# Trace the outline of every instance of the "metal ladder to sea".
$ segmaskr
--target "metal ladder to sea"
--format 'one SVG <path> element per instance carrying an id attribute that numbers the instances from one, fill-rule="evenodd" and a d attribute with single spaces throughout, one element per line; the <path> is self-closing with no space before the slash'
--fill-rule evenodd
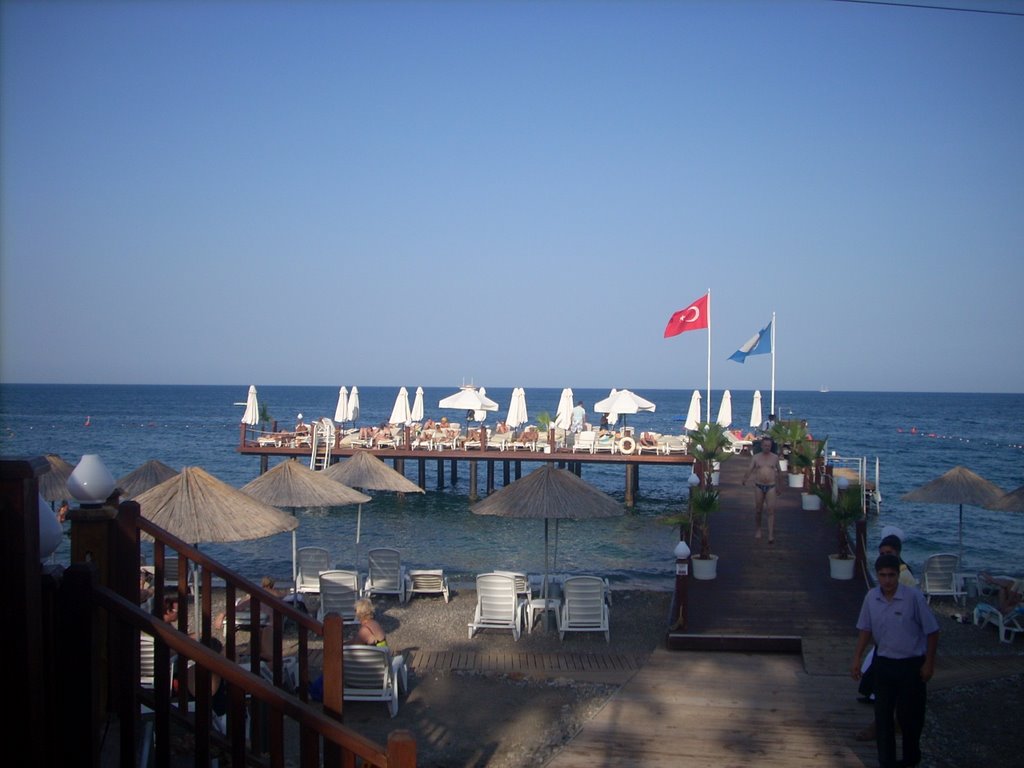
<path id="1" fill-rule="evenodd" d="M 315 470 L 323 469 L 330 465 L 332 450 L 335 439 L 335 427 L 326 418 L 315 423 L 313 431 L 310 464 L 310 469 Z"/>

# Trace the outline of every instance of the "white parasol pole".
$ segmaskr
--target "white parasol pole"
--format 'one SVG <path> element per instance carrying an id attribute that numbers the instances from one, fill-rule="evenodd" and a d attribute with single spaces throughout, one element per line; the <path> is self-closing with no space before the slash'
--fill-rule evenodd
<path id="1" fill-rule="evenodd" d="M 707 294 L 708 299 L 707 304 L 708 328 L 707 357 L 707 392 L 706 415 L 706 422 L 710 422 L 711 407 L 712 403 L 711 396 L 711 364 L 712 344 L 711 340 L 712 326 L 711 319 L 712 315 L 711 308 L 711 289 L 708 289 Z"/>
<path id="2" fill-rule="evenodd" d="M 775 375 L 776 353 L 776 314 L 773 310 L 772 316 L 771 329 L 771 401 L 770 414 L 776 415 L 775 404 Z"/>

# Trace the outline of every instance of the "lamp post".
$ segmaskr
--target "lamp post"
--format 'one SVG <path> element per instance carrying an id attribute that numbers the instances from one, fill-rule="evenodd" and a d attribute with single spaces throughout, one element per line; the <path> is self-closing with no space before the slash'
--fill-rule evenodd
<path id="1" fill-rule="evenodd" d="M 111 586 L 115 542 L 114 541 L 117 514 L 114 479 L 97 454 L 85 454 L 67 480 L 68 490 L 79 505 L 69 510 L 66 518 L 71 521 L 71 565 L 90 563 L 94 567 L 98 583 L 106 588 Z M 89 642 L 79 649 L 87 661 L 95 661 L 99 664 L 94 670 L 96 691 L 94 719 L 107 709 L 109 690 L 109 674 L 111 654 L 108 644 L 110 630 L 105 620 L 101 620 L 98 612 L 92 611 L 93 626 L 90 633 L 95 643 L 92 656 Z M 85 724 L 95 734 L 98 721 Z"/>
<path id="2" fill-rule="evenodd" d="M 687 593 L 689 573 L 689 560 L 691 552 L 685 540 L 680 540 L 674 550 L 676 561 L 676 576 L 674 598 L 675 609 L 673 613 L 675 620 L 671 627 L 672 631 L 686 631 L 688 623 L 687 608 Z"/>

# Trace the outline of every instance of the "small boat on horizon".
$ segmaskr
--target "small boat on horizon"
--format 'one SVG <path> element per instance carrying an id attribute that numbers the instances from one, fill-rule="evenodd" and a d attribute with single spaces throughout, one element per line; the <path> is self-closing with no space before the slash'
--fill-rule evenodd
<path id="1" fill-rule="evenodd" d="M 820 393 L 826 393 L 830 392 L 830 388 L 826 385 L 822 385 L 819 390 Z"/>

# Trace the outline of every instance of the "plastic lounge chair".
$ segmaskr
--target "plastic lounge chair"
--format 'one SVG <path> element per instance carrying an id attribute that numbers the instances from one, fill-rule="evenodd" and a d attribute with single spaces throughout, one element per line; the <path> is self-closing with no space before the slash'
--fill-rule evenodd
<path id="1" fill-rule="evenodd" d="M 595 453 L 596 433 L 592 431 L 581 431 L 575 435 L 575 439 L 572 448 L 572 453 L 583 452 Z"/>
<path id="2" fill-rule="evenodd" d="M 319 579 L 320 603 L 318 610 L 317 619 L 322 622 L 328 613 L 338 613 L 346 622 L 355 621 L 355 601 L 361 596 L 360 579 L 359 575 L 356 571 L 335 569 L 321 572 Z"/>
<path id="3" fill-rule="evenodd" d="M 659 444 L 660 452 L 664 455 L 669 455 L 677 453 L 684 454 L 688 452 L 688 443 L 686 437 L 674 435 L 664 435 L 659 440 Z"/>
<path id="4" fill-rule="evenodd" d="M 930 604 L 932 597 L 951 597 L 959 603 L 963 600 L 964 594 L 960 584 L 959 559 L 957 555 L 949 553 L 938 553 L 925 558 L 921 582 L 921 589 Z"/>
<path id="5" fill-rule="evenodd" d="M 363 588 L 363 593 L 367 596 L 380 594 L 397 595 L 401 604 L 407 601 L 405 568 L 401 564 L 401 556 L 399 550 L 391 548 L 375 548 L 368 551 L 368 569 L 366 581 Z"/>
<path id="6" fill-rule="evenodd" d="M 616 453 L 616 440 L 614 435 L 610 434 L 597 435 L 593 448 L 593 453 L 607 452 L 612 454 Z"/>
<path id="7" fill-rule="evenodd" d="M 415 569 L 407 571 L 407 585 L 406 589 L 408 598 L 416 594 L 442 594 L 446 603 L 450 600 L 448 581 L 442 569 Z"/>
<path id="8" fill-rule="evenodd" d="M 647 453 L 659 454 L 660 450 L 658 442 L 661 437 L 660 433 L 648 432 L 643 432 L 636 444 L 636 451 L 639 456 Z"/>
<path id="9" fill-rule="evenodd" d="M 320 573 L 331 569 L 329 553 L 326 549 L 319 547 L 302 547 L 297 550 L 297 573 L 295 591 L 299 593 L 319 593 L 320 585 Z"/>
<path id="10" fill-rule="evenodd" d="M 507 573 L 489 573 L 478 575 L 476 580 L 477 602 L 473 620 L 468 625 L 469 638 L 472 639 L 477 631 L 485 629 L 511 630 L 515 641 L 519 640 L 523 618 L 524 602 L 517 593 L 515 577 Z"/>
<path id="11" fill-rule="evenodd" d="M 998 628 L 1000 641 L 1004 643 L 1011 643 L 1016 634 L 1024 632 L 1024 605 L 1019 605 L 1013 608 L 1008 614 L 1004 614 L 995 606 L 985 603 L 977 603 L 973 613 L 973 624 L 983 627 L 991 623 Z"/>
<path id="12" fill-rule="evenodd" d="M 605 597 L 605 580 L 595 576 L 575 576 L 566 578 L 562 584 L 562 605 L 559 613 L 558 628 L 560 639 L 564 639 L 565 632 L 603 632 L 606 638 L 606 642 L 610 642 L 610 610 Z"/>
<path id="13" fill-rule="evenodd" d="M 400 691 L 407 689 L 407 668 L 402 655 L 392 657 L 389 648 L 367 645 L 344 645 L 343 650 L 343 699 L 350 701 L 379 701 L 385 703 L 391 717 L 397 716 Z"/>
<path id="14" fill-rule="evenodd" d="M 748 449 L 753 445 L 752 441 L 742 439 L 738 437 L 729 430 L 724 430 L 723 433 L 728 441 L 728 445 L 725 446 L 726 452 L 738 455 L 742 453 L 744 449 Z"/>

